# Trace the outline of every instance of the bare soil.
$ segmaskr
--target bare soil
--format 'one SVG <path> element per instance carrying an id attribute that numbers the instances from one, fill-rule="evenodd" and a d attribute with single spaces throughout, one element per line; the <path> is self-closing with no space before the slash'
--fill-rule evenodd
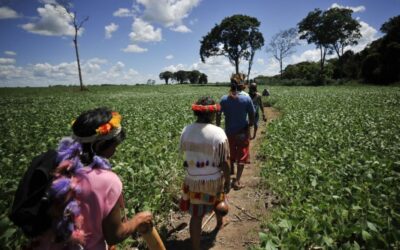
<path id="1" fill-rule="evenodd" d="M 227 216 L 227 223 L 224 228 L 217 232 L 213 231 L 216 224 L 215 216 L 206 215 L 203 221 L 203 226 L 201 245 L 203 249 L 222 250 L 229 249 L 233 250 L 246 249 L 252 245 L 257 245 L 259 242 L 258 232 L 260 231 L 260 225 L 262 218 L 266 218 L 274 202 L 274 198 L 269 196 L 267 191 L 260 187 L 260 173 L 261 159 L 257 158 L 257 154 L 259 147 L 265 136 L 265 132 L 269 122 L 275 119 L 279 116 L 279 112 L 275 109 L 270 107 L 264 107 L 268 119 L 267 124 L 260 119 L 259 127 L 257 133 L 257 137 L 251 141 L 250 147 L 251 157 L 251 164 L 246 165 L 242 176 L 241 181 L 245 186 L 243 189 L 236 191 L 232 189 L 228 195 L 229 208 L 229 212 Z M 187 250 L 191 249 L 189 229 L 190 214 L 178 212 L 171 214 L 170 221 L 170 233 L 168 238 L 165 243 L 167 250 Z"/>

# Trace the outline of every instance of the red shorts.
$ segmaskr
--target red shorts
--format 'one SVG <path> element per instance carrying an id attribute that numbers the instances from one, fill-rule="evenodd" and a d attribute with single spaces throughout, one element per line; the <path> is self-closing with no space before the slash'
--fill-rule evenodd
<path id="1" fill-rule="evenodd" d="M 228 138 L 230 150 L 230 156 L 231 162 L 244 163 L 242 164 L 249 163 L 250 163 L 250 151 L 249 147 L 250 143 L 249 138 L 250 136 L 248 131 L 244 131 L 246 132 L 239 133 L 232 135 L 228 135 Z"/>

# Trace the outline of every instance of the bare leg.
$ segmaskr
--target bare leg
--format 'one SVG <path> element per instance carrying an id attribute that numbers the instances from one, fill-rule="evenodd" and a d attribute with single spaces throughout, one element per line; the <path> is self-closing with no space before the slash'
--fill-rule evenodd
<path id="1" fill-rule="evenodd" d="M 195 250 L 200 250 L 200 245 L 201 229 L 201 225 L 203 217 L 201 216 L 192 216 L 190 222 L 190 235 L 192 243 L 192 249 Z"/>
<path id="2" fill-rule="evenodd" d="M 242 176 L 243 171 L 244 167 L 244 164 L 238 164 L 236 176 L 236 180 L 234 185 L 233 188 L 237 190 L 242 188 L 243 186 L 241 182 L 240 183 L 240 179 Z"/>
<path id="3" fill-rule="evenodd" d="M 252 139 L 255 139 L 256 137 L 257 129 L 259 128 L 255 127 L 254 128 L 254 133 Z"/>

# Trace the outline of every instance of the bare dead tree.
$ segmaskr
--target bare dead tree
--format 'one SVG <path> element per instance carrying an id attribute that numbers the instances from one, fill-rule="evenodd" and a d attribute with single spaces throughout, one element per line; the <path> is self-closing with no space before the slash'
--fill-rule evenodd
<path id="1" fill-rule="evenodd" d="M 63 0 L 59 0 L 61 1 L 57 1 L 57 4 L 62 7 L 69 16 L 71 18 L 72 24 L 74 28 L 74 36 L 73 40 L 75 51 L 77 63 L 79 77 L 80 85 L 80 89 L 81 91 L 85 90 L 83 83 L 81 70 L 79 54 L 78 45 L 78 38 L 79 32 L 83 26 L 84 23 L 89 20 L 89 17 L 87 16 L 83 19 L 79 21 L 77 18 L 77 13 L 76 11 L 72 11 L 71 7 L 71 3 L 68 3 L 70 2 Z"/>
<path id="2" fill-rule="evenodd" d="M 282 79 L 283 65 L 283 59 L 288 56 L 295 52 L 294 51 L 293 48 L 298 45 L 299 45 L 298 41 L 297 36 L 298 33 L 296 28 L 290 28 L 290 29 L 282 31 L 281 31 L 273 36 L 269 44 L 270 48 L 267 48 L 267 54 L 269 51 L 273 55 L 275 59 L 279 61 L 280 65 L 280 75 Z"/>

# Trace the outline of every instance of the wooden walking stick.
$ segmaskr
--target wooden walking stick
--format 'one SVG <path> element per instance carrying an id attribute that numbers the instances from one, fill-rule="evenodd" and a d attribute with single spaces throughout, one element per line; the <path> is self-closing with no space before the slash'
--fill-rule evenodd
<path id="1" fill-rule="evenodd" d="M 145 232 L 141 232 L 141 235 L 145 241 L 149 250 L 166 250 L 166 249 L 155 227 L 151 226 Z"/>

